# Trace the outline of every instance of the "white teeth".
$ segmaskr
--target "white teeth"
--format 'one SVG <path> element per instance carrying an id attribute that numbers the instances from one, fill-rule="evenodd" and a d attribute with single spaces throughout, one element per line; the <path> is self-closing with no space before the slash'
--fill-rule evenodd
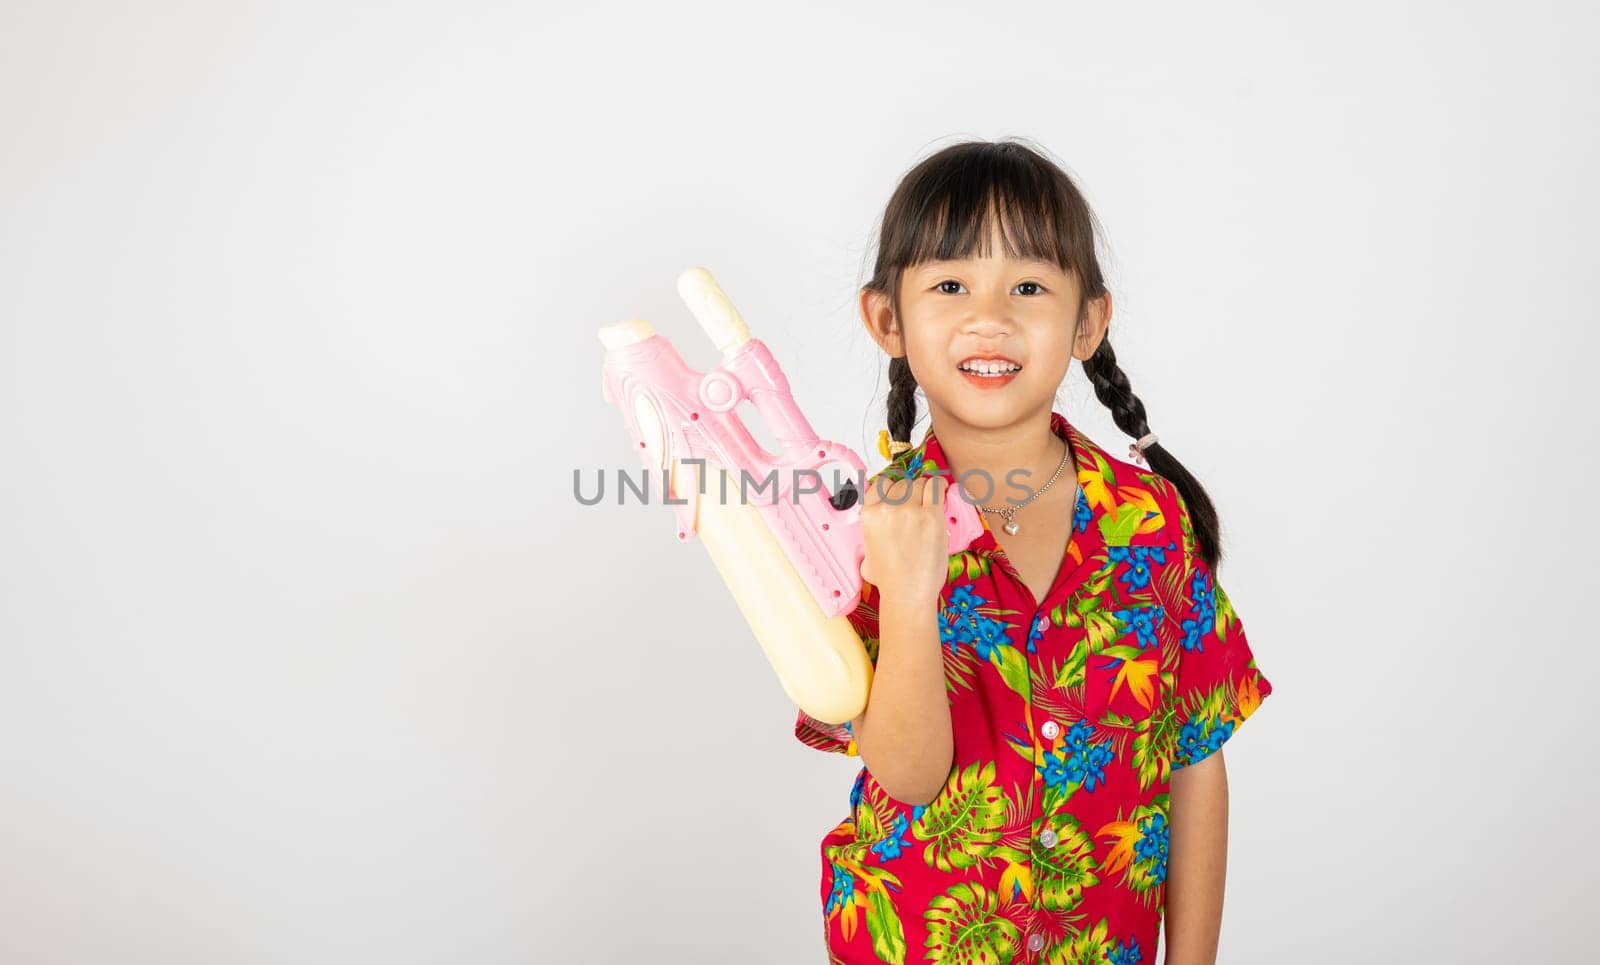
<path id="1" fill-rule="evenodd" d="M 963 363 L 958 367 L 962 370 L 985 376 L 997 376 L 1011 373 L 1020 370 L 1021 366 L 1013 363 L 1001 362 L 978 361 L 974 362 Z"/>

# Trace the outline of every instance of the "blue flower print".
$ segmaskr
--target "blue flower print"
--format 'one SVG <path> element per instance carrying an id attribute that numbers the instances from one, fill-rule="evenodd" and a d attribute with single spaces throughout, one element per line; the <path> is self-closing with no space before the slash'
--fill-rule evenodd
<path id="1" fill-rule="evenodd" d="M 947 645 L 953 655 L 957 651 L 958 645 L 962 640 L 963 636 L 970 636 L 970 633 L 964 633 L 962 628 L 951 622 L 946 612 L 941 610 L 938 616 L 938 628 L 941 645 Z"/>
<path id="2" fill-rule="evenodd" d="M 1162 564 L 1166 562 L 1167 548 L 1158 546 L 1107 547 L 1107 559 L 1113 562 L 1126 564 L 1119 578 L 1128 585 L 1129 590 L 1139 590 L 1148 586 L 1151 576 L 1150 560 Z"/>
<path id="3" fill-rule="evenodd" d="M 1135 608 L 1115 610 L 1114 615 L 1121 621 L 1132 626 L 1135 631 L 1138 644 L 1141 649 L 1158 645 L 1155 628 L 1165 610 L 1158 604 Z"/>
<path id="4" fill-rule="evenodd" d="M 1040 629 L 1041 619 L 1035 619 L 1030 622 L 1030 627 L 1027 642 L 1027 651 L 1030 653 L 1037 653 L 1036 645 L 1037 641 L 1041 640 L 1044 631 Z"/>
<path id="5" fill-rule="evenodd" d="M 1136 938 L 1130 938 L 1128 945 L 1117 944 L 1108 958 L 1109 965 L 1139 965 L 1142 959 L 1142 955 Z"/>
<path id="6" fill-rule="evenodd" d="M 1153 860 L 1155 864 L 1151 871 L 1151 876 L 1157 884 L 1166 880 L 1169 844 L 1169 831 L 1165 815 L 1158 813 L 1146 818 L 1139 823 L 1138 828 L 1142 836 L 1135 846 L 1135 852 L 1140 860 Z"/>
<path id="7" fill-rule="evenodd" d="M 1065 739 L 1065 746 L 1073 752 L 1083 751 L 1088 745 L 1088 740 L 1093 734 L 1093 727 L 1087 720 L 1078 720 L 1070 729 Z"/>
<path id="8" fill-rule="evenodd" d="M 954 622 L 960 623 L 965 622 L 965 618 L 977 615 L 978 609 L 989 601 L 973 592 L 971 584 L 963 584 L 950 593 L 946 608 L 954 613 Z"/>
<path id="9" fill-rule="evenodd" d="M 1087 501 L 1086 492 L 1080 488 L 1078 492 L 1073 521 L 1073 527 L 1076 532 L 1085 532 L 1093 516 Z"/>
<path id="10" fill-rule="evenodd" d="M 985 598 L 973 592 L 972 585 L 961 585 L 953 590 L 939 611 L 938 622 L 941 644 L 948 646 L 954 654 L 960 644 L 975 645 L 981 658 L 987 660 L 993 647 L 1011 642 L 1005 635 L 1005 623 L 994 620 L 979 612 L 979 608 L 988 602 Z"/>
<path id="11" fill-rule="evenodd" d="M 980 616 L 972 636 L 972 641 L 980 658 L 988 661 L 994 649 L 1011 643 L 1007 635 L 1009 625 L 1004 621 Z"/>
<path id="12" fill-rule="evenodd" d="M 1203 639 L 1206 633 L 1214 629 L 1216 624 L 1215 590 L 1204 572 L 1196 570 L 1191 581 L 1191 595 L 1195 602 L 1193 616 L 1182 621 L 1185 636 L 1181 643 L 1184 649 L 1203 653 Z"/>
<path id="13" fill-rule="evenodd" d="M 951 653 L 956 653 L 961 644 L 973 645 L 977 637 L 976 624 L 984 617 L 953 617 L 941 610 L 938 619 L 938 624 L 941 643 L 948 645 Z"/>
<path id="14" fill-rule="evenodd" d="M 926 810 L 926 806 L 922 805 L 918 805 L 913 808 L 911 819 L 913 822 L 920 819 L 920 818 Z"/>
<path id="15" fill-rule="evenodd" d="M 1151 568 L 1144 547 L 1129 547 L 1132 551 L 1130 559 L 1119 579 L 1127 583 L 1129 590 L 1137 590 L 1145 588 L 1149 584 L 1151 576 Z"/>
<path id="16" fill-rule="evenodd" d="M 900 838 L 907 832 L 908 824 L 905 814 L 901 812 L 897 812 L 889 835 L 882 840 L 877 842 L 870 846 L 870 850 L 876 853 L 884 860 L 898 858 L 909 844 Z"/>
<path id="17" fill-rule="evenodd" d="M 1199 760 L 1204 754 L 1203 742 L 1202 720 L 1185 723 L 1180 731 L 1178 742 L 1179 751 L 1183 759 L 1191 762 Z"/>
<path id="18" fill-rule="evenodd" d="M 1080 783 L 1086 791 L 1093 792 L 1099 784 L 1105 780 L 1105 766 L 1113 761 L 1114 756 L 1108 740 L 1103 743 L 1090 746 L 1069 758 L 1066 764 L 1068 774 L 1071 779 Z"/>
<path id="19" fill-rule="evenodd" d="M 853 875 L 837 863 L 830 862 L 832 877 L 832 885 L 829 898 L 825 907 L 825 913 L 830 913 L 849 902 L 853 896 L 854 888 Z"/>
<path id="20" fill-rule="evenodd" d="M 1048 786 L 1062 786 L 1069 782 L 1078 783 L 1091 792 L 1105 780 L 1105 767 L 1114 760 L 1110 739 L 1098 744 L 1088 742 L 1093 735 L 1093 726 L 1080 720 L 1069 730 L 1060 753 L 1046 753 L 1043 779 Z"/>
<path id="21" fill-rule="evenodd" d="M 1209 617 L 1214 621 L 1215 615 L 1215 591 L 1205 572 L 1197 570 L 1193 575 L 1191 583 L 1191 592 L 1196 604 L 1196 611 L 1203 619 Z"/>
<path id="22" fill-rule="evenodd" d="M 1071 751 L 1063 748 L 1061 752 L 1045 752 L 1042 778 L 1046 786 L 1050 788 L 1062 788 L 1068 781 L 1067 760 L 1073 756 Z"/>
<path id="23" fill-rule="evenodd" d="M 1218 722 L 1215 717 L 1209 716 L 1190 721 L 1181 727 L 1178 743 L 1181 759 L 1187 764 L 1193 764 L 1205 758 L 1219 749 L 1232 734 L 1237 722 L 1233 720 Z"/>
<path id="24" fill-rule="evenodd" d="M 1205 742 L 1206 754 L 1211 753 L 1219 749 L 1226 740 L 1231 736 L 1236 722 L 1231 720 L 1216 725 L 1211 729 L 1206 738 Z"/>

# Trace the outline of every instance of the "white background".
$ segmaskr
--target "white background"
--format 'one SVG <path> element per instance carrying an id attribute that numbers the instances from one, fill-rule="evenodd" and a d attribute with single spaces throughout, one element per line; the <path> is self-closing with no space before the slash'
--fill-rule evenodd
<path id="1" fill-rule="evenodd" d="M 1594 900 L 1595 440 L 1596 13 L 1586 4 L 1025 4 L 345 4 L 7 3 L 0 15 L 0 566 L 0 960 L 19 963 L 824 962 L 817 842 L 842 817 L 858 761 L 805 749 L 791 735 L 794 713 L 699 544 L 679 545 L 663 506 L 577 506 L 572 471 L 636 469 L 618 411 L 601 401 L 599 326 L 647 317 L 702 368 L 715 362 L 672 287 L 682 268 L 707 265 L 782 363 L 813 425 L 878 463 L 886 364 L 854 314 L 882 205 L 906 168 L 954 139 L 1024 136 L 1065 162 L 1102 220 L 1116 347 L 1157 432 L 1214 494 L 1229 555 L 1220 574 L 1276 693 L 1227 746 L 1233 809 L 1221 962 L 1582 962 Z M 1075 367 L 1059 398 L 1066 415 L 1114 453 L 1127 446 Z"/>

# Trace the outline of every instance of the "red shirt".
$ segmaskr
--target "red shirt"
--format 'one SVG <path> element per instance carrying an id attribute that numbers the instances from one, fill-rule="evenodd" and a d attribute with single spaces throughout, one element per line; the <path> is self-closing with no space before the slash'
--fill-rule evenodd
<path id="1" fill-rule="evenodd" d="M 987 527 L 970 549 L 952 557 L 938 619 L 954 741 L 954 761 L 944 789 L 926 808 L 895 801 L 863 766 L 850 792 L 848 816 L 821 841 L 821 897 L 826 947 L 834 963 L 964 963 L 1103 962 L 1118 965 L 1153 963 L 1164 905 L 1170 771 L 1204 758 L 1222 745 L 1272 690 L 1255 663 L 1236 613 L 1198 551 L 1186 507 L 1173 484 L 1143 467 L 1112 457 L 1055 412 L 1050 426 L 1070 443 L 1079 486 L 1072 530 L 1062 565 L 1044 599 L 1036 601 Z M 800 712 L 794 735 L 811 748 L 856 755 L 849 724 L 826 725 Z M 950 469 L 930 428 L 921 445 L 897 456 L 879 475 L 902 469 L 915 476 Z M 878 652 L 877 589 L 868 583 L 851 620 L 874 663 Z M 993 506 L 1018 492 L 997 480 Z"/>

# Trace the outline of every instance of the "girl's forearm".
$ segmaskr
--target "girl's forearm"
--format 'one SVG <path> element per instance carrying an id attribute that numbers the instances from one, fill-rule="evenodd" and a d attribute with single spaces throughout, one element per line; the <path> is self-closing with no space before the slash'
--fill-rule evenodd
<path id="1" fill-rule="evenodd" d="M 1170 786 L 1168 875 L 1166 882 L 1165 935 L 1165 965 L 1213 965 L 1216 959 L 1225 887 L 1228 819 L 1228 787 L 1220 749 L 1206 759 L 1174 772 Z"/>
<path id="2" fill-rule="evenodd" d="M 857 750 L 872 776 L 890 796 L 905 803 L 927 805 L 945 785 L 953 761 L 953 734 L 937 623 L 938 599 L 912 599 L 879 593 L 879 652 L 867 707 L 857 735 Z"/>

